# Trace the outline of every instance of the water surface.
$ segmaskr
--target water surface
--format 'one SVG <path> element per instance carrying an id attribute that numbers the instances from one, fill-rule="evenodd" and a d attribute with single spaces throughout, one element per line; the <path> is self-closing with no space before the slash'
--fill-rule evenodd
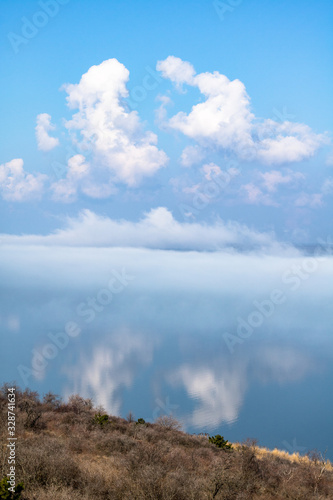
<path id="1" fill-rule="evenodd" d="M 44 393 L 52 390 L 65 398 L 74 391 L 92 399 L 111 413 L 125 416 L 130 412 L 149 421 L 166 414 L 174 414 L 189 432 L 221 433 L 230 441 L 258 438 L 260 445 L 304 452 L 316 448 L 333 458 L 332 416 L 333 356 L 331 290 L 333 266 L 331 257 L 306 257 L 298 255 L 269 256 L 219 252 L 181 252 L 137 249 L 16 247 L 3 247 L 1 262 L 1 316 L 2 346 L 1 381 L 13 381 Z"/>

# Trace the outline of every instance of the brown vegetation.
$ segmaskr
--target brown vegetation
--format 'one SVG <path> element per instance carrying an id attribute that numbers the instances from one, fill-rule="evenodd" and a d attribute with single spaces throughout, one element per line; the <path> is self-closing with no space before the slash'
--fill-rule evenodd
<path id="1" fill-rule="evenodd" d="M 113 416 L 103 417 L 103 412 L 93 408 L 92 402 L 75 395 L 66 403 L 49 393 L 40 401 L 38 394 L 28 390 L 22 392 L 17 387 L 17 481 L 23 481 L 25 488 L 21 498 L 28 500 L 138 500 L 143 499 L 158 500 L 217 499 L 235 500 L 258 499 L 333 499 L 333 466 L 318 455 L 309 457 L 291 456 L 286 453 L 259 448 L 253 443 L 235 444 L 231 450 L 220 449 L 208 441 L 208 436 L 187 434 L 179 430 L 179 424 L 171 417 L 163 417 L 154 423 L 136 423 L 132 415 L 127 420 Z M 0 391 L 1 413 L 1 480 L 8 471 L 6 461 L 7 423 L 7 386 Z"/>

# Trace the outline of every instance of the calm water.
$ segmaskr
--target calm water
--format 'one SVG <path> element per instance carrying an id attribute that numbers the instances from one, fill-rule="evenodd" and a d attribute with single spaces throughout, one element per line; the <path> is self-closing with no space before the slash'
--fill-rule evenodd
<path id="1" fill-rule="evenodd" d="M 112 413 L 126 416 L 129 411 L 150 421 L 160 415 L 173 413 L 189 432 L 221 433 L 231 441 L 254 437 L 261 445 L 305 452 L 316 448 L 332 459 L 333 384 L 332 291 L 333 257 L 307 258 L 295 255 L 271 256 L 122 249 L 21 247 L 4 247 L 1 256 L 1 381 L 16 381 L 22 388 L 25 384 L 41 393 L 51 390 L 65 397 L 74 392 L 90 398 Z"/>

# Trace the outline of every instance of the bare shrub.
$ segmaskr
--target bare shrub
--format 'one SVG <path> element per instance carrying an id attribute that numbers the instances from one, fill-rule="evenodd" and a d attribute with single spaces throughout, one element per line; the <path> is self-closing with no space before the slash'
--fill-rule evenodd
<path id="1" fill-rule="evenodd" d="M 90 412 L 92 410 L 93 406 L 92 400 L 88 398 L 86 399 L 77 394 L 70 396 L 68 402 L 68 406 L 71 411 L 78 415 L 84 413 Z"/>
<path id="2" fill-rule="evenodd" d="M 133 412 L 131 411 L 130 410 L 126 418 L 126 419 L 128 423 L 135 422 L 135 417 Z"/>
<path id="3" fill-rule="evenodd" d="M 70 455 L 66 447 L 58 439 L 47 436 L 39 436 L 41 437 L 27 439 L 21 442 L 18 447 L 17 458 L 17 467 L 20 472 L 20 477 L 24 484 L 39 486 L 56 485 L 73 486 L 77 486 L 81 479 L 80 471 Z"/>
<path id="4" fill-rule="evenodd" d="M 41 420 L 42 414 L 42 406 L 39 399 L 38 393 L 35 391 L 31 391 L 27 388 L 17 399 L 17 405 L 21 413 L 25 413 L 25 418 L 23 422 L 24 427 L 28 429 L 35 429 L 35 430 L 43 428 L 44 426 Z"/>
<path id="5" fill-rule="evenodd" d="M 182 429 L 182 425 L 176 418 L 171 415 L 161 415 L 163 416 L 159 416 L 155 421 L 155 425 L 156 424 L 168 430 L 180 430 Z"/>
<path id="6" fill-rule="evenodd" d="M 52 392 L 49 392 L 44 395 L 42 403 L 45 410 L 45 411 L 49 411 L 58 410 L 60 407 L 62 401 L 60 397 Z"/>
<path id="7" fill-rule="evenodd" d="M 122 434 L 118 431 L 115 431 L 114 433 L 104 436 L 103 439 L 99 440 L 96 445 L 96 450 L 100 451 L 107 456 L 112 455 L 116 453 L 121 453 L 125 454 L 133 448 L 137 446 L 137 442 L 129 436 Z"/>

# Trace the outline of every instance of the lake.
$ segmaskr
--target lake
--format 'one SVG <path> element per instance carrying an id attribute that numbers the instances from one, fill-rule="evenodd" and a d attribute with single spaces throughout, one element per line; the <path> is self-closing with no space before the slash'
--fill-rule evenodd
<path id="1" fill-rule="evenodd" d="M 248 254 L 237 251 L 197 252 L 124 248 L 55 247 L 7 245 L 1 251 L 1 382 L 12 381 L 43 393 L 52 391 L 64 397 L 77 392 L 105 408 L 108 412 L 126 417 L 129 412 L 150 422 L 161 415 L 172 414 L 183 423 L 184 429 L 193 433 L 223 434 L 229 441 L 240 441 L 249 437 L 258 439 L 260 445 L 305 453 L 316 448 L 333 459 L 332 404 L 333 382 L 332 292 L 333 258 L 328 255 L 301 255 L 299 251 L 287 249 L 278 255 Z"/>

